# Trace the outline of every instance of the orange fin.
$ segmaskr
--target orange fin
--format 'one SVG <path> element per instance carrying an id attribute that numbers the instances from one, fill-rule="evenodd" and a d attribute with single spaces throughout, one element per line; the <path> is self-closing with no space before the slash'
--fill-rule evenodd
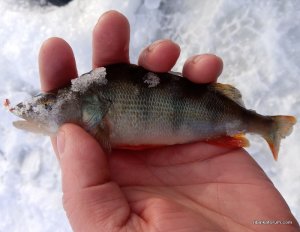
<path id="1" fill-rule="evenodd" d="M 245 134 L 236 134 L 238 135 L 230 136 L 224 136 L 216 138 L 206 140 L 206 142 L 214 145 L 218 145 L 220 146 L 232 148 L 235 147 L 247 147 L 249 146 L 249 142 L 247 138 L 243 135 Z"/>
<path id="2" fill-rule="evenodd" d="M 273 121 L 273 125 L 269 133 L 263 134 L 263 136 L 267 142 L 268 143 L 273 155 L 274 159 L 276 160 L 278 159 L 278 155 L 281 139 L 285 138 L 287 136 L 291 133 L 293 129 L 293 125 L 297 122 L 296 118 L 292 116 L 285 116 L 279 115 L 281 116 L 271 116 L 271 117 Z"/>
<path id="3" fill-rule="evenodd" d="M 114 147 L 118 149 L 131 150 L 141 150 L 157 148 L 165 146 L 166 145 L 152 144 L 146 144 L 134 145 L 120 144 L 122 145 L 117 145 Z"/>

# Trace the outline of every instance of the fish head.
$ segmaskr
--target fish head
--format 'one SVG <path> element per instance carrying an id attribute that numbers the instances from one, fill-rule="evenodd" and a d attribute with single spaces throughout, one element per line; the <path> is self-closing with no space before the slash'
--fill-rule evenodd
<path id="1" fill-rule="evenodd" d="M 56 95 L 51 93 L 42 93 L 37 95 L 26 101 L 18 103 L 18 104 L 8 110 L 11 112 L 15 115 L 19 117 L 28 121 L 38 122 L 42 122 L 45 118 L 47 115 L 51 115 L 51 112 L 54 107 L 55 109 L 56 101 L 57 103 Z"/>
<path id="2" fill-rule="evenodd" d="M 51 134 L 55 133 L 62 124 L 66 122 L 76 122 L 77 118 L 80 113 L 78 109 L 78 104 L 76 104 L 76 98 L 70 94 L 66 94 L 63 92 L 59 94 L 49 93 L 42 93 L 32 97 L 31 99 L 19 103 L 13 107 L 9 108 L 10 112 L 25 120 L 14 122 L 14 126 L 18 128 L 33 132 L 45 134 Z"/>

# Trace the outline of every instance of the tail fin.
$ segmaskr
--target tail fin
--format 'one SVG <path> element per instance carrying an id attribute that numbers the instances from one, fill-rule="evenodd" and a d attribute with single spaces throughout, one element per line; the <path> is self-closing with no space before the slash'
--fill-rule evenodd
<path id="1" fill-rule="evenodd" d="M 272 127 L 268 134 L 267 134 L 263 136 L 269 145 L 270 148 L 273 154 L 274 159 L 276 160 L 278 159 L 278 155 L 281 139 L 285 138 L 286 136 L 290 135 L 293 129 L 293 126 L 296 122 L 297 121 L 295 117 L 291 116 L 271 116 L 273 123 Z"/>

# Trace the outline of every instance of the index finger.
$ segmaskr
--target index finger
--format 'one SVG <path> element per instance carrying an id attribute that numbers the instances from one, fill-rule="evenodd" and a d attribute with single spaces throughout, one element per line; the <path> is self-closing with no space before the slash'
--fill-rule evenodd
<path id="1" fill-rule="evenodd" d="M 69 84 L 71 79 L 77 77 L 77 73 L 76 64 L 73 52 L 69 44 L 62 39 L 58 38 L 50 38 L 44 42 L 40 50 L 39 55 L 39 66 L 41 89 L 43 92 L 47 92 L 52 91 L 65 86 Z M 52 142 L 55 153 L 57 154 L 56 139 L 57 138 L 53 137 Z"/>
<path id="2" fill-rule="evenodd" d="M 62 39 L 58 38 L 50 38 L 44 42 L 40 50 L 39 55 L 39 66 L 41 89 L 44 92 L 48 92 L 65 86 L 70 83 L 70 79 L 77 77 L 77 72 L 75 60 L 72 49 L 67 42 Z"/>

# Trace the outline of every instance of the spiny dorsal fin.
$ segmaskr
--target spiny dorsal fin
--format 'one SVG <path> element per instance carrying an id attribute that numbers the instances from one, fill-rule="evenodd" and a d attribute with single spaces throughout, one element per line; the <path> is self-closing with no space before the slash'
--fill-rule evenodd
<path id="1" fill-rule="evenodd" d="M 228 84 L 215 83 L 211 85 L 214 90 L 216 90 L 232 100 L 241 106 L 244 107 L 244 104 L 242 100 L 242 96 L 239 90 L 234 87 L 233 86 Z"/>

